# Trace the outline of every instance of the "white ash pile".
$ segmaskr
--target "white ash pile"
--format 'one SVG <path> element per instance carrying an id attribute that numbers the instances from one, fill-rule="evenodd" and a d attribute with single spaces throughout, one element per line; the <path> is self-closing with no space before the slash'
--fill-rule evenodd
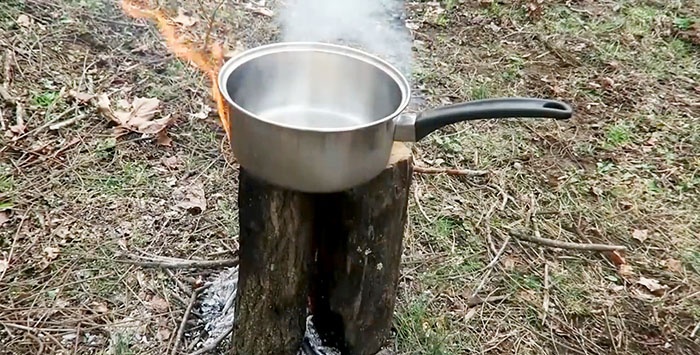
<path id="1" fill-rule="evenodd" d="M 196 348 L 210 347 L 232 331 L 234 317 L 234 302 L 237 291 L 238 281 L 238 267 L 232 267 L 223 271 L 211 281 L 207 283 L 208 287 L 200 296 L 199 313 L 204 324 L 204 328 L 199 335 L 200 343 Z M 304 341 L 297 355 L 340 355 L 340 351 L 330 348 L 324 347 L 319 336 L 314 327 L 311 317 L 307 317 Z"/>

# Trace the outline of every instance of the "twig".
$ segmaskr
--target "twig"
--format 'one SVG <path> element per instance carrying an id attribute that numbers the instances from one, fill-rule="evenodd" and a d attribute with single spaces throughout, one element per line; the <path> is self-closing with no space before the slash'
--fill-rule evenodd
<path id="1" fill-rule="evenodd" d="M 176 336 L 175 342 L 170 355 L 176 355 L 181 342 L 182 338 L 184 334 L 188 319 L 194 304 L 196 301 L 199 292 L 193 292 L 190 297 L 190 300 L 188 304 L 184 314 L 181 321 L 178 332 Z"/>
<path id="2" fill-rule="evenodd" d="M 215 350 L 222 341 L 233 331 L 233 327 L 232 327 L 225 332 L 223 332 L 208 345 L 203 347 L 192 353 L 189 355 L 201 355 L 206 353 L 207 352 Z"/>
<path id="3" fill-rule="evenodd" d="M 24 214 L 19 223 L 14 235 L 7 258 L 7 263 L 8 263 L 7 267 L 3 269 L 2 273 L 0 273 L 0 281 L 2 281 L 4 277 L 12 262 L 13 255 L 14 251 L 21 229 L 23 226 L 24 222 L 27 217 L 29 212 L 34 206 L 33 203 L 28 210 Z"/>
<path id="4" fill-rule="evenodd" d="M 217 5 L 211 14 L 210 18 L 208 20 L 208 26 L 203 45 L 204 48 L 208 47 L 211 33 L 211 31 L 214 25 L 214 21 L 218 11 L 223 4 L 226 0 L 221 0 Z M 198 1 L 201 10 L 204 12 L 204 7 L 202 1 Z"/>
<path id="5" fill-rule="evenodd" d="M 182 291 L 188 295 L 189 297 L 193 294 L 192 290 L 185 285 L 180 281 L 172 270 L 166 268 L 166 272 L 172 277 L 176 284 L 180 289 Z"/>
<path id="6" fill-rule="evenodd" d="M 61 119 L 67 115 L 72 111 L 77 111 L 78 107 L 71 107 L 50 120 L 42 125 L 15 138 L 12 139 L 14 140 L 18 140 L 22 139 L 31 134 L 36 134 L 50 126 Z"/>
<path id="7" fill-rule="evenodd" d="M 481 176 L 488 175 L 490 171 L 484 170 L 456 169 L 448 168 L 431 168 L 427 167 L 413 166 L 413 172 L 421 174 L 442 174 L 458 176 Z"/>
<path id="8" fill-rule="evenodd" d="M 433 221 L 428 215 L 424 209 L 420 200 L 419 192 L 419 188 L 417 185 L 414 190 L 414 197 L 417 207 L 418 205 L 419 210 L 424 217 L 429 223 L 433 223 Z"/>
<path id="9" fill-rule="evenodd" d="M 149 261 L 127 260 L 115 260 L 117 262 L 145 267 L 152 267 L 168 269 L 202 268 L 213 268 L 237 266 L 240 260 L 236 259 L 212 260 L 194 260 L 172 261 Z"/>
<path id="10" fill-rule="evenodd" d="M 500 258 L 504 252 L 510 240 L 510 236 L 506 236 L 506 238 L 503 243 L 503 244 L 490 263 L 487 265 L 487 269 L 479 284 L 476 288 L 472 293 L 470 299 L 477 297 L 477 295 L 481 290 L 484 286 L 492 271 Z"/>
<path id="11" fill-rule="evenodd" d="M 551 247 L 572 250 L 597 251 L 615 251 L 626 250 L 627 246 L 600 244 L 591 244 L 567 242 L 532 236 L 512 229 L 508 232 L 514 237 L 521 240 L 527 241 L 549 247 Z"/>
<path id="12" fill-rule="evenodd" d="M 543 301 L 542 308 L 543 306 L 542 322 L 542 326 L 544 326 L 549 309 L 550 297 L 549 267 L 549 263 L 545 263 L 544 268 L 544 290 Z"/>
<path id="13" fill-rule="evenodd" d="M 470 308 L 486 303 L 490 303 L 502 301 L 507 299 L 511 296 L 509 295 L 504 295 L 500 296 L 492 296 L 484 298 L 483 298 L 476 296 L 472 297 L 467 300 L 467 306 Z"/>
<path id="14" fill-rule="evenodd" d="M 700 329 L 700 322 L 698 322 L 698 323 L 693 330 L 690 335 L 690 338 L 694 338 Z"/>

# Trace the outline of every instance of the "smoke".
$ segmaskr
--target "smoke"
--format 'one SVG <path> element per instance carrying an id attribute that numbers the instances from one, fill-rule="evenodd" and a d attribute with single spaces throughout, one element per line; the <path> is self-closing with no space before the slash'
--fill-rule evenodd
<path id="1" fill-rule="evenodd" d="M 324 42 L 347 45 L 369 52 L 386 60 L 399 69 L 405 77 L 410 78 L 411 58 L 412 54 L 411 49 L 412 40 L 410 32 L 405 26 L 403 19 L 404 5 L 404 0 L 289 0 L 279 10 L 278 20 L 281 28 L 283 41 L 307 41 Z"/>

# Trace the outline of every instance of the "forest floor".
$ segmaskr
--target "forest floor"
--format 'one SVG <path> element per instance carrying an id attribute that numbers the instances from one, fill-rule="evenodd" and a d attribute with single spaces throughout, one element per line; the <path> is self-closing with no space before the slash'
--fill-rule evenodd
<path id="1" fill-rule="evenodd" d="M 427 108 L 466 100 L 505 96 L 551 97 L 571 103 L 576 113 L 569 121 L 518 119 L 473 122 L 447 127 L 412 146 L 417 166 L 485 170 L 485 175 L 416 174 L 412 190 L 398 305 L 395 318 L 395 347 L 398 354 L 699 354 L 700 345 L 700 4 L 691 1 L 591 0 L 455 1 L 407 2 L 407 17 L 414 39 L 413 83 L 418 105 Z M 209 260 L 234 258 L 237 247 L 237 169 L 212 104 L 208 77 L 170 53 L 152 22 L 127 17 L 116 2 L 93 0 L 8 0 L 0 2 L 0 83 L 5 89 L 0 111 L 0 353 L 159 354 L 171 351 L 189 297 L 178 284 L 211 277 L 214 271 L 166 271 L 117 262 L 118 257 L 130 254 Z M 173 118 L 167 137 L 158 140 L 133 134 L 115 138 L 111 122 L 87 98 L 106 93 L 113 103 L 138 97 L 159 99 L 161 114 Z M 273 42 L 278 34 L 270 10 L 240 1 L 229 1 L 218 10 L 213 38 L 226 40 L 227 50 L 239 50 Z M 624 245 L 628 250 L 614 253 L 551 247 L 524 240 L 512 231 L 559 241 Z M 170 1 L 166 8 L 192 10 L 182 20 L 201 19 L 191 27 L 203 34 L 216 1 Z M 179 344 L 181 353 L 191 352 L 195 340 L 185 339 Z"/>

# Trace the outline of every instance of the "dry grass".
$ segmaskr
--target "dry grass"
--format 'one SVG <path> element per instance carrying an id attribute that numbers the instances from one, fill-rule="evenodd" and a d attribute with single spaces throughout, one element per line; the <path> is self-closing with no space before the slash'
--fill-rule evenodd
<path id="1" fill-rule="evenodd" d="M 700 164 L 700 76 L 697 35 L 700 8 L 690 2 L 638 1 L 545 1 L 536 13 L 527 12 L 527 1 L 494 2 L 486 6 L 455 1 L 409 3 L 409 20 L 417 24 L 415 82 L 425 106 L 505 95 L 558 97 L 574 104 L 575 118 L 562 124 L 543 120 L 482 121 L 446 128 L 414 146 L 417 160 L 424 166 L 465 168 L 492 171 L 484 176 L 416 175 L 395 329 L 399 354 L 515 353 L 520 354 L 688 354 L 699 353 L 700 293 L 700 202 L 698 168 Z M 13 71 L 9 92 L 20 101 L 28 134 L 15 142 L 0 131 L 0 208 L 9 219 L 0 226 L 0 260 L 11 260 L 0 282 L 0 353 L 70 353 L 155 354 L 170 349 L 189 298 L 174 281 L 208 276 L 208 270 L 181 271 L 177 275 L 113 262 L 124 251 L 193 259 L 222 259 L 236 250 L 236 169 L 221 152 L 224 131 L 217 125 L 206 77 L 168 54 L 152 24 L 127 18 L 113 3 L 91 0 L 54 2 L 8 0 L 0 3 L 0 54 Z M 65 94 L 71 89 L 93 93 L 109 93 L 113 98 L 159 97 L 166 112 L 177 116 L 176 126 L 169 129 L 175 147 L 160 147 L 150 140 L 132 136 L 114 141 L 108 122 L 87 105 L 76 103 Z M 228 41 L 228 48 L 251 47 L 272 41 L 276 33 L 271 20 L 235 4 L 219 10 L 220 25 L 211 35 Z M 621 273 L 605 254 L 545 248 L 510 237 L 513 226 L 550 239 L 627 245 L 626 259 L 632 272 Z M 195 216 L 176 207 L 172 189 L 196 181 L 204 185 L 208 208 Z M 643 276 L 669 287 L 657 297 L 636 282 Z M 36 129 L 53 120 L 59 121 L 78 116 L 78 121 L 60 130 Z M 0 103 L 6 131 L 17 122 L 14 108 Z M 33 23 L 22 27 L 15 22 L 23 14 Z M 633 238 L 635 231 L 647 230 L 646 238 Z M 195 340 L 185 337 L 181 349 L 187 349 Z M 205 19 L 198 5 L 186 6 Z"/>

